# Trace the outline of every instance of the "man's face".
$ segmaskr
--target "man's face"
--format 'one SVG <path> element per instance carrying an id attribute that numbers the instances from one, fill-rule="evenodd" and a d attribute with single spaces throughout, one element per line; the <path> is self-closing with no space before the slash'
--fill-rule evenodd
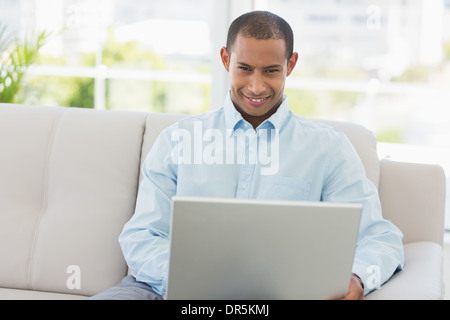
<path id="1" fill-rule="evenodd" d="M 235 41 L 232 52 L 229 55 L 226 48 L 222 48 L 221 53 L 222 60 L 226 69 L 230 75 L 231 98 L 235 106 L 245 119 L 254 125 L 258 125 L 271 116 L 275 112 L 282 102 L 286 77 L 290 75 L 296 64 L 299 55 L 295 52 L 287 62 L 286 55 L 286 48 L 285 41 L 272 39 L 266 40 L 258 40 L 254 38 L 248 38 L 238 35 Z"/>

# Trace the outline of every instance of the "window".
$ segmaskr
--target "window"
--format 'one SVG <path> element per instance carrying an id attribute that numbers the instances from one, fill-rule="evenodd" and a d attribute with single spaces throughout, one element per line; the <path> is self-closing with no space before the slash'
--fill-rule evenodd
<path id="1" fill-rule="evenodd" d="M 107 109 L 197 113 L 209 109 L 209 94 L 211 79 L 211 42 L 212 2 L 208 0 L 193 0 L 188 2 L 180 0 L 42 0 L 24 0 L 20 1 L 0 0 L 1 6 L 0 21 L 7 26 L 10 33 L 23 36 L 31 30 L 35 33 L 45 29 L 51 34 L 41 51 L 38 59 L 29 71 L 28 84 L 19 100 L 26 103 Z"/>
<path id="2" fill-rule="evenodd" d="M 308 1 L 282 0 L 267 0 L 261 8 L 268 9 L 286 18 L 294 29 L 296 50 L 300 53 L 300 60 L 287 86 L 297 92 L 298 98 L 290 102 L 293 108 L 306 115 L 353 121 L 363 124 L 375 131 L 382 141 L 443 146 L 449 146 L 450 137 L 449 124 L 443 115 L 447 115 L 450 96 L 447 89 L 450 78 L 450 27 L 449 23 L 450 11 L 443 1 L 426 2 L 421 0 L 338 1 L 334 0 Z"/>

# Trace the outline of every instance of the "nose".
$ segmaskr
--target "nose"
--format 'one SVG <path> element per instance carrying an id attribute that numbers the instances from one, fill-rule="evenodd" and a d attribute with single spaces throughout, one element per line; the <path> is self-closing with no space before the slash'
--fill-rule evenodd
<path id="1" fill-rule="evenodd" d="M 248 89 L 249 91 L 257 97 L 263 95 L 266 90 L 267 86 L 264 79 L 263 75 L 259 71 L 255 71 L 251 76 L 249 80 Z"/>

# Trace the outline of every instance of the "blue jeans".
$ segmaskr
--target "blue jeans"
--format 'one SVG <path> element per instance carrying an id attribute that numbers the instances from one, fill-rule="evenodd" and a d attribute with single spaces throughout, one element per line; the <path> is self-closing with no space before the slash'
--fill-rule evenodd
<path id="1" fill-rule="evenodd" d="M 114 287 L 110 289 L 93 296 L 86 299 L 88 300 L 163 300 L 163 297 L 155 292 L 152 287 L 143 282 L 136 281 L 136 279 L 132 275 L 128 275 L 122 279 L 120 287 Z"/>

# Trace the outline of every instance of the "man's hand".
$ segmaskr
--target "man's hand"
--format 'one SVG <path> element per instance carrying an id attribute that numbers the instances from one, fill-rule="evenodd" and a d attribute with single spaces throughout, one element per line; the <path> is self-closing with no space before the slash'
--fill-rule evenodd
<path id="1" fill-rule="evenodd" d="M 349 290 L 346 296 L 340 300 L 364 300 L 364 288 L 362 282 L 358 276 L 354 274 L 352 274 L 350 283 Z"/>

